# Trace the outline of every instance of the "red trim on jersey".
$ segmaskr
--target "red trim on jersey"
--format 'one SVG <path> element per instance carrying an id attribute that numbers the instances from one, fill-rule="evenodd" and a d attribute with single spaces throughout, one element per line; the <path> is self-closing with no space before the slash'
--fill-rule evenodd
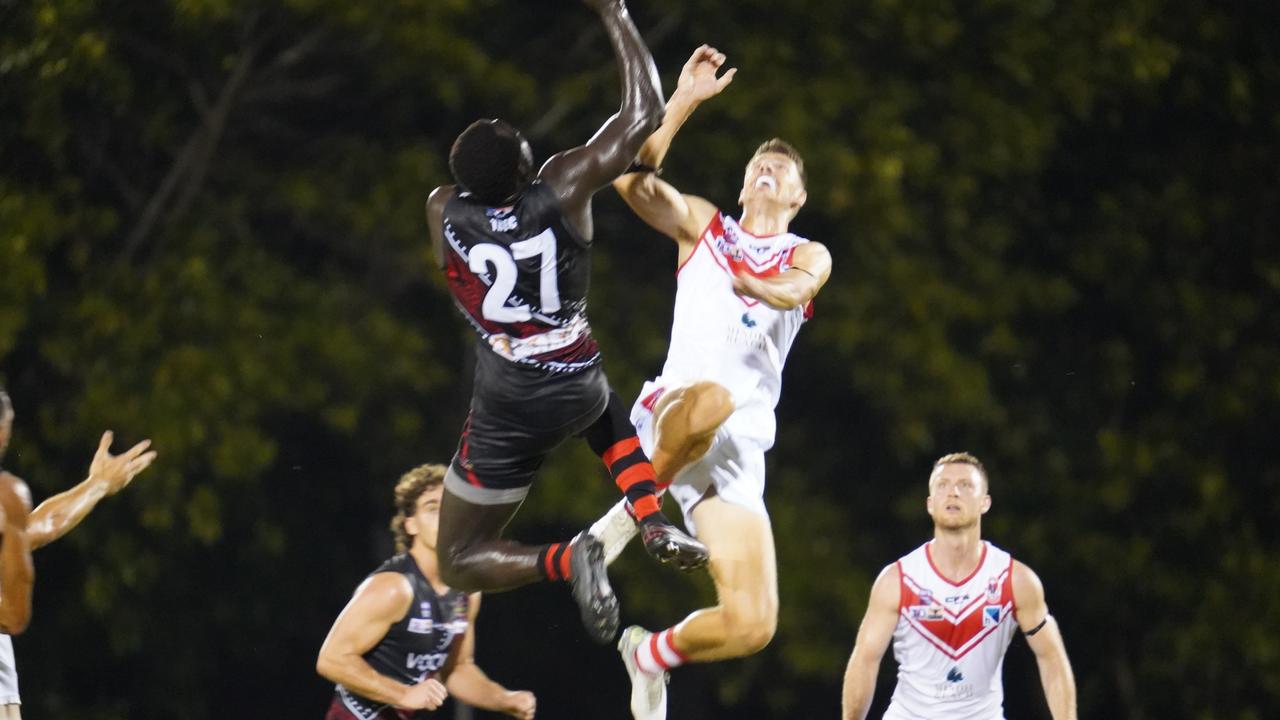
<path id="1" fill-rule="evenodd" d="M 659 387 L 640 401 L 641 406 L 645 408 L 648 412 L 653 413 L 657 403 L 666 391 L 665 387 Z"/>
<path id="2" fill-rule="evenodd" d="M 675 275 L 678 277 L 680 273 L 693 257 L 696 253 L 699 247 L 704 244 L 705 240 L 708 235 L 708 231 L 714 226 L 719 226 L 720 234 L 723 234 L 723 224 L 721 218 L 721 213 L 717 210 L 711 219 L 698 236 L 694 246 L 689 255 L 677 268 Z"/>
<path id="3" fill-rule="evenodd" d="M 933 541 L 931 541 L 925 545 L 925 553 L 928 563 L 938 578 L 951 585 L 956 587 L 960 587 L 968 583 L 979 571 L 983 566 L 987 554 L 988 544 L 983 541 L 982 553 L 977 565 L 971 573 L 960 581 L 953 581 L 946 577 L 938 568 L 933 560 L 930 549 Z"/>
<path id="4" fill-rule="evenodd" d="M 1017 604 L 1016 597 L 1013 591 L 1013 582 L 1014 560 L 1011 554 L 1005 583 L 1007 586 L 1007 595 L 1012 605 L 1012 613 L 1016 621 L 1017 615 Z"/>
<path id="5" fill-rule="evenodd" d="M 945 614 L 950 616 L 958 620 L 975 606 L 979 604 L 984 604 L 985 594 L 981 594 L 975 596 L 967 605 L 953 612 L 943 604 L 939 606 Z M 909 580 L 911 585 L 906 587 L 907 591 L 920 598 L 920 596 L 911 586 L 922 588 L 926 587 L 913 578 L 904 574 L 901 576 L 904 583 Z"/>
<path id="6" fill-rule="evenodd" d="M 904 584 L 902 588 L 906 605 L 900 611 L 901 618 L 914 630 L 938 649 L 948 656 L 958 660 L 979 645 L 1005 621 L 1005 611 L 1011 605 L 1003 596 L 999 604 L 1002 614 L 999 622 L 994 625 L 984 625 L 985 611 L 971 612 L 957 622 L 946 618 L 938 619 L 912 618 L 908 608 L 922 604 L 920 596 Z M 995 605 L 998 603 L 982 602 L 970 604 Z M 946 613 L 946 608 L 934 603 L 937 607 Z M 985 600 L 985 596 L 979 595 L 978 600 Z"/>
<path id="7" fill-rule="evenodd" d="M 812 299 L 805 304 L 803 316 L 805 320 L 813 319 L 814 314 L 814 303 Z"/>
<path id="8" fill-rule="evenodd" d="M 636 449 L 640 447 L 640 440 L 634 435 L 617 442 L 608 448 L 602 455 L 602 459 L 605 465 L 610 468 L 620 459 L 631 453 Z"/>

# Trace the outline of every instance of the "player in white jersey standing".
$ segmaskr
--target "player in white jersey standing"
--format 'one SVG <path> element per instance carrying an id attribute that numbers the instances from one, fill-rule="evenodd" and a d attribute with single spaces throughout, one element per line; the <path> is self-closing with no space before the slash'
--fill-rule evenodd
<path id="1" fill-rule="evenodd" d="M 26 515 L 31 497 L 23 481 L 0 469 L 0 505 L 4 510 L 4 549 L 0 551 L 0 577 L 16 571 L 25 576 L 19 592 L 11 594 L 8 576 L 0 580 L 0 646 L 0 720 L 21 720 L 17 670 L 11 637 L 22 632 L 30 615 L 30 599 L 33 580 L 30 552 L 59 538 L 78 525 L 103 497 L 116 493 L 129 484 L 133 477 L 147 468 L 156 457 L 156 451 L 148 451 L 150 440 L 144 440 L 120 455 L 112 455 L 109 450 L 114 435 L 109 430 L 102 435 L 98 450 L 91 462 L 88 477 L 73 488 L 47 499 Z M 0 388 L 0 460 L 7 448 L 14 416 L 7 394 Z M 9 618 L 9 604 L 25 607 L 25 619 L 15 625 Z M 22 555 L 12 554 L 9 544 L 20 539 L 23 547 Z M 17 490 L 27 507 L 17 506 L 8 497 Z"/>
<path id="2" fill-rule="evenodd" d="M 640 218 L 677 242 L 677 287 L 670 350 L 660 377 L 646 384 L 630 416 L 644 450 L 650 455 L 659 482 L 679 502 L 688 526 L 709 549 L 709 568 L 718 593 L 718 605 L 695 612 L 673 627 L 654 634 L 636 626 L 626 629 L 618 645 L 633 683 L 631 706 L 635 718 L 665 718 L 667 670 L 686 662 L 708 662 L 749 655 L 763 648 L 775 633 L 778 603 L 774 541 L 764 502 L 764 454 L 773 444 L 783 365 L 794 338 L 811 311 L 811 301 L 830 275 L 831 259 L 825 247 L 788 232 L 789 224 L 806 200 L 803 161 L 790 145 L 774 139 L 761 146 L 748 163 L 739 200 L 744 212 L 736 221 L 701 196 L 684 195 L 656 175 L 677 131 L 701 102 L 719 93 L 732 81 L 735 69 L 718 76 L 726 56 L 705 45 L 697 49 L 682 69 L 677 88 L 667 103 L 663 123 L 644 144 L 631 171 L 613 183 Z M 595 527 L 615 555 L 630 535 L 621 503 Z"/>
<path id="3" fill-rule="evenodd" d="M 1061 634 L 1046 605 L 1043 586 L 1032 570 L 981 537 L 981 518 L 991 506 L 987 473 L 979 460 L 966 452 L 940 457 L 931 473 L 926 507 L 934 522 L 935 538 L 883 570 L 875 582 L 845 674 L 843 690 L 843 720 L 864 720 L 871 704 L 881 660 L 891 640 L 899 667 L 897 684 L 885 720 L 1003 720 L 1002 663 L 1016 629 L 1021 629 L 1037 660 L 1046 699 L 1054 720 L 1076 720 L 1076 686 Z"/>

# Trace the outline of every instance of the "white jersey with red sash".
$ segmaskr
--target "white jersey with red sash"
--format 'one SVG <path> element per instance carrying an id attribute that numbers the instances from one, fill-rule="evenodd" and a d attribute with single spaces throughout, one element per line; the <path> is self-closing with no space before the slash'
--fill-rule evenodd
<path id="1" fill-rule="evenodd" d="M 729 390 L 738 409 L 735 425 L 750 429 L 750 435 L 771 447 L 775 431 L 774 409 L 780 396 L 782 371 L 788 353 L 801 326 L 812 315 L 812 304 L 780 311 L 757 300 L 737 295 L 732 288 L 732 273 L 752 274 L 763 278 L 789 270 L 795 248 L 808 240 L 790 233 L 758 238 L 742 229 L 733 218 L 718 212 L 701 236 L 692 253 L 677 272 L 677 287 L 669 352 L 662 373 L 663 384 L 705 380 L 715 381 Z"/>
<path id="2" fill-rule="evenodd" d="M 898 680 L 885 720 L 1003 720 L 1002 666 L 1005 653 L 1017 628 L 1012 585 L 1012 556 L 988 542 L 983 542 L 983 555 L 972 575 L 955 583 L 940 575 L 930 557 L 931 541 L 899 560 L 900 584 L 899 620 L 893 636 L 894 655 L 899 665 Z"/>

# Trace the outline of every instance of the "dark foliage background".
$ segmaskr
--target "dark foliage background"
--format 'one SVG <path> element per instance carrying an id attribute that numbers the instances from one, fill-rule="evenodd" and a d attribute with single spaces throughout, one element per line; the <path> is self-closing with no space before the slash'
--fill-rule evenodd
<path id="1" fill-rule="evenodd" d="M 778 537 L 783 610 L 778 635 L 766 652 L 744 661 L 681 670 L 672 686 L 673 718 L 836 717 L 843 666 L 876 572 L 928 536 L 923 483 L 933 457 L 963 448 L 989 463 L 995 501 L 984 532 L 1039 571 L 1076 667 L 1082 717 L 1258 719 L 1280 709 L 1280 467 L 1274 447 L 1280 420 L 1280 142 L 1280 11 L 1275 3 L 1144 0 L 740 0 L 734 3 L 634 0 L 632 9 L 670 89 L 687 54 L 702 41 L 721 47 L 741 72 L 729 90 L 703 107 L 676 141 L 665 177 L 730 208 L 749 152 L 774 134 L 792 140 L 808 158 L 810 199 L 794 228 L 831 248 L 836 270 L 790 360 L 767 493 Z M 43 499 L 83 477 L 98 432 L 111 427 L 123 443 L 153 437 L 158 464 L 59 543 L 37 553 L 36 621 L 17 642 L 26 715 L 33 718 L 319 717 L 330 690 L 312 671 L 317 646 L 353 586 L 389 549 L 390 484 L 405 468 L 450 457 L 469 394 L 468 339 L 428 258 L 421 202 L 447 175 L 444 158 L 452 137 L 474 117 L 499 115 L 526 129 L 539 159 L 584 141 L 617 106 L 617 72 L 593 14 L 575 2 L 254 0 L 0 0 L 0 374 L 20 413 L 8 463 Z M 538 693 L 542 718 L 625 717 L 627 684 L 613 651 L 587 643 L 562 586 L 486 597 L 479 638 L 481 664 L 500 681 Z M 607 192 L 598 197 L 592 316 L 616 388 L 629 397 L 661 366 L 669 327 L 675 251 Z M 566 447 L 556 453 L 512 531 L 527 540 L 553 540 L 593 519 L 616 495 L 586 448 Z M 707 581 L 669 575 L 633 549 L 615 566 L 626 621 L 665 626 L 711 596 Z M 1017 640 L 1005 669 L 1009 717 L 1047 717 L 1031 653 Z M 880 708 L 893 681 L 886 662 Z"/>

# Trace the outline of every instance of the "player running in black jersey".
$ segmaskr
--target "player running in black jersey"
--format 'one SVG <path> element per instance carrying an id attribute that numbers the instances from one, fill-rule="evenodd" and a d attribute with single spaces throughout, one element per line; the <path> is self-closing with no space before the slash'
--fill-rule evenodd
<path id="1" fill-rule="evenodd" d="M 617 632 L 618 607 L 607 578 L 599 541 L 584 533 L 568 542 L 533 547 L 501 538 L 502 531 L 519 507 L 547 453 L 569 436 L 582 436 L 602 459 L 631 506 L 647 550 L 660 560 L 688 569 L 706 564 L 706 547 L 670 524 L 658 508 L 656 476 L 630 425 L 627 406 L 609 388 L 585 313 L 592 236 L 591 197 L 625 170 L 648 135 L 662 121 L 663 99 L 653 61 L 621 0 L 585 0 L 602 18 L 621 70 L 624 91 L 621 107 L 586 144 L 552 156 L 534 177 L 532 151 L 517 129 L 500 120 L 479 120 L 456 139 L 448 161 L 457 184 L 435 189 L 427 202 L 427 216 L 437 261 L 446 273 L 456 304 L 479 336 L 471 411 L 446 479 L 440 530 L 440 571 L 448 584 L 470 590 L 503 590 L 545 579 L 569 580 L 591 636 L 604 643 Z"/>
<path id="2" fill-rule="evenodd" d="M 525 720 L 533 719 L 537 701 L 530 691 L 511 691 L 491 680 L 473 661 L 474 629 L 481 598 L 444 585 L 439 572 L 436 551 L 442 483 L 446 468 L 441 465 L 423 465 L 403 475 L 395 489 L 396 513 L 391 523 L 399 554 L 386 561 L 360 585 L 332 627 L 320 651 L 316 670 L 337 685 L 325 720 L 395 720 L 411 717 L 416 710 L 438 708 L 449 694 L 474 707 L 498 711 Z"/>

